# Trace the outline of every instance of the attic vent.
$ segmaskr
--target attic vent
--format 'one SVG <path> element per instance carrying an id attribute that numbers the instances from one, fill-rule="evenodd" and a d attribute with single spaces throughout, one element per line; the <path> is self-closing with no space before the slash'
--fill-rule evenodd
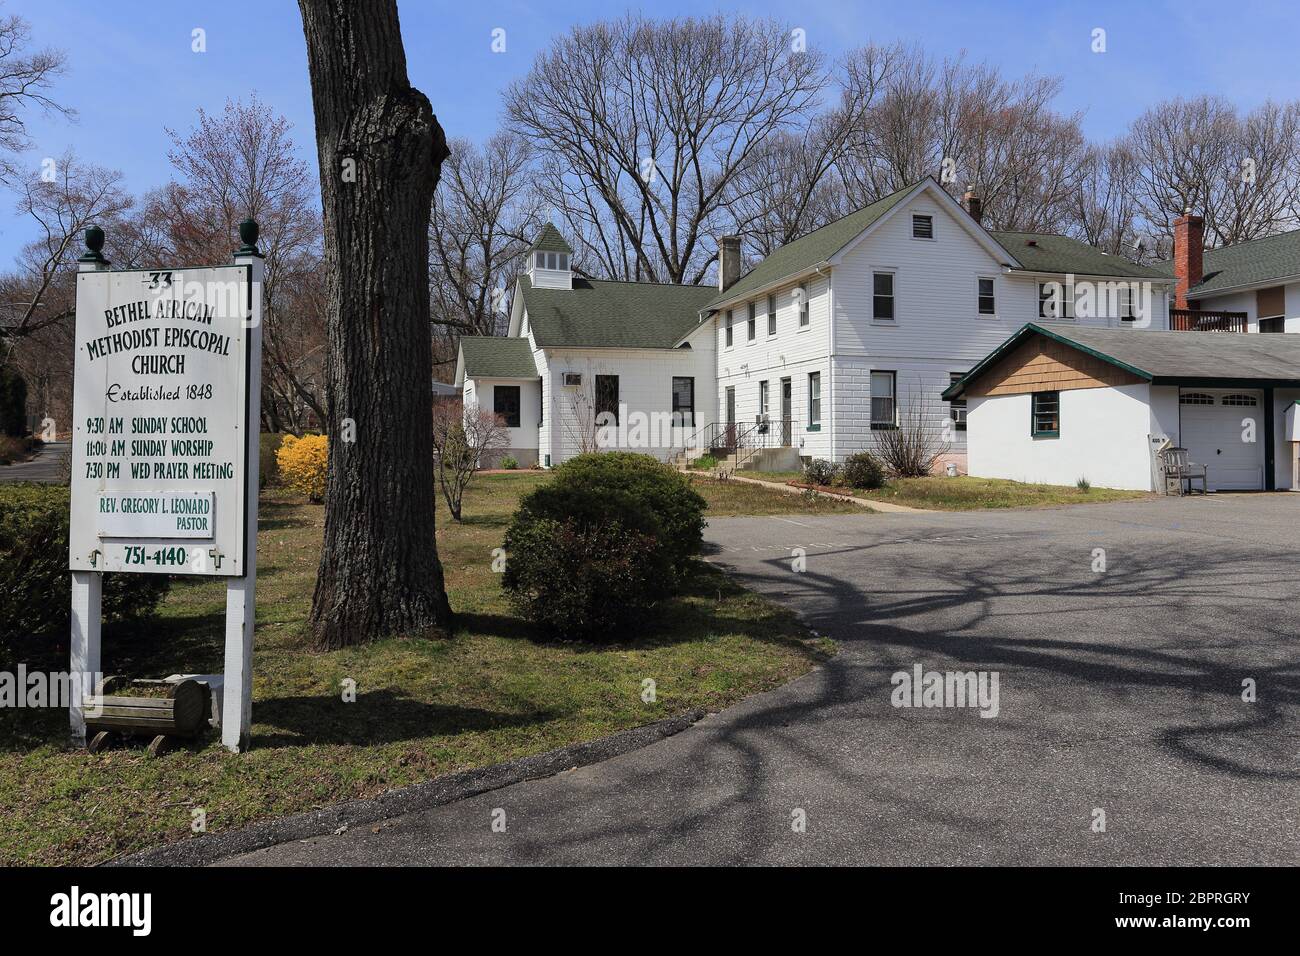
<path id="1" fill-rule="evenodd" d="M 582 373 L 566 373 L 563 374 L 563 387 L 581 387 L 582 383 Z"/>

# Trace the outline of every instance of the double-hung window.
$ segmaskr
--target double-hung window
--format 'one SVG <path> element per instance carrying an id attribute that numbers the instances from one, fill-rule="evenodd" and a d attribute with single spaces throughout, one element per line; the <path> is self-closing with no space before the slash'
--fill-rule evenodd
<path id="1" fill-rule="evenodd" d="M 1049 282 L 1039 283 L 1039 303 L 1038 314 L 1040 318 L 1049 319 L 1070 319 L 1074 317 L 1074 304 L 1070 296 L 1071 289 L 1062 282 Z"/>
<path id="2" fill-rule="evenodd" d="M 809 289 L 807 283 L 801 283 L 798 288 L 798 323 L 799 327 L 808 327 L 810 322 L 809 299 Z"/>
<path id="3" fill-rule="evenodd" d="M 894 274 L 889 272 L 875 272 L 873 276 L 873 320 L 894 320 L 895 314 Z"/>
<path id="4" fill-rule="evenodd" d="M 725 319 L 725 327 L 724 338 L 726 347 L 731 347 L 733 344 L 733 330 L 734 310 L 728 310 Z"/>
<path id="5" fill-rule="evenodd" d="M 980 277 L 977 281 L 977 306 L 979 315 L 990 316 L 996 315 L 995 280 L 990 277 Z"/>
<path id="6" fill-rule="evenodd" d="M 887 430 L 897 428 L 896 371 L 872 371 L 870 377 L 871 415 L 871 428 L 875 430 Z"/>
<path id="7" fill-rule="evenodd" d="M 776 295 L 770 293 L 767 298 L 767 332 L 769 336 L 777 335 Z"/>
<path id="8" fill-rule="evenodd" d="M 1059 393 L 1055 391 L 1032 393 L 1032 438 L 1057 438 L 1060 434 Z"/>
<path id="9" fill-rule="evenodd" d="M 752 301 L 748 303 L 747 332 L 747 341 L 753 342 L 756 337 L 756 302 Z"/>

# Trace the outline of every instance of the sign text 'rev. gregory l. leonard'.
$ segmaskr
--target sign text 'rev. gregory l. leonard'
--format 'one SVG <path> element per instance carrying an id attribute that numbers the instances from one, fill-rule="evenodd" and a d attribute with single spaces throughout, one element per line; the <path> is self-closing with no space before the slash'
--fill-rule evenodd
<path id="1" fill-rule="evenodd" d="M 78 277 L 69 567 L 76 570 L 241 576 L 245 565 L 246 507 L 248 356 L 251 274 L 247 265 L 162 271 L 79 272 Z"/>

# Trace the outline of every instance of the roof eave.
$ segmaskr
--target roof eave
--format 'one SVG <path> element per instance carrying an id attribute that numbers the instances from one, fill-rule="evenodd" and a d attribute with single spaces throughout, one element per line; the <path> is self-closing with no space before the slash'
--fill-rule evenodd
<path id="1" fill-rule="evenodd" d="M 701 322 L 710 313 L 723 311 L 730 306 L 769 292 L 777 288 L 808 276 L 819 274 L 832 266 L 829 260 L 823 260 L 815 264 L 782 277 L 768 282 L 748 291 L 722 299 L 713 301 L 700 310 Z"/>
<path id="2" fill-rule="evenodd" d="M 1153 374 L 1061 334 L 1033 323 L 1027 323 L 961 378 L 942 393 L 941 398 L 947 400 L 960 397 L 969 383 L 977 378 L 995 362 L 1020 344 L 1031 334 L 1038 333 L 1130 373 L 1151 384 L 1154 378 Z"/>
<path id="3" fill-rule="evenodd" d="M 1229 294 L 1234 292 L 1249 291 L 1254 289 L 1269 288 L 1277 286 L 1300 282 L 1300 273 L 1294 274 L 1206 290 L 1196 287 L 1190 288 L 1187 293 L 1188 298 L 1198 298 Z"/>

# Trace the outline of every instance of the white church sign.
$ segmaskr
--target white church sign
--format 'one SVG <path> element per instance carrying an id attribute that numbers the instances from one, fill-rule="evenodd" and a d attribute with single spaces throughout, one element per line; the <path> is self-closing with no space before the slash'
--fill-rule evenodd
<path id="1" fill-rule="evenodd" d="M 249 343 L 252 284 L 250 265 L 163 271 L 89 271 L 78 273 L 70 548 L 72 570 L 122 571 L 238 576 L 243 574 L 245 549 Z"/>
<path id="2" fill-rule="evenodd" d="M 101 671 L 101 602 L 104 571 L 225 577 L 227 592 L 224 668 L 220 706 L 222 741 L 231 751 L 246 749 L 251 721 L 251 666 L 255 612 L 261 326 L 264 264 L 257 248 L 257 224 L 249 219 L 239 225 L 243 245 L 229 266 L 113 272 L 101 254 L 105 234 L 97 226 L 86 230 L 87 253 L 80 258 L 77 278 L 73 441 L 69 559 L 72 581 L 71 672 L 90 676 Z M 85 743 L 85 715 L 80 699 L 71 707 L 72 740 Z"/>

